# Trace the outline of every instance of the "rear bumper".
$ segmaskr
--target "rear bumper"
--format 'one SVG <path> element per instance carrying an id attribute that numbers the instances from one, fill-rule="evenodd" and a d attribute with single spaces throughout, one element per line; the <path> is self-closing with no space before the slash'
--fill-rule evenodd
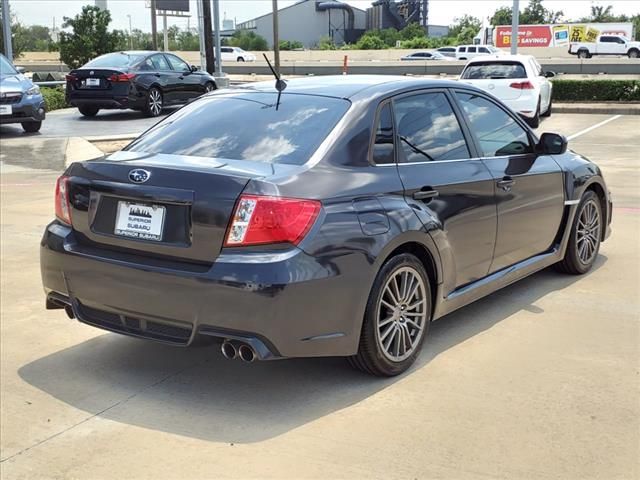
<path id="1" fill-rule="evenodd" d="M 251 344 L 261 359 L 285 357 L 340 356 L 355 354 L 357 348 L 364 304 L 356 294 L 345 296 L 349 284 L 355 281 L 320 263 L 314 258 L 296 248 L 266 255 L 222 254 L 210 268 L 175 269 L 157 262 L 142 264 L 111 258 L 109 251 L 77 244 L 73 230 L 54 221 L 46 228 L 41 244 L 41 272 L 49 307 L 70 305 L 75 316 L 82 322 L 112 331 L 179 345 L 188 345 L 199 335 L 241 340 Z"/>
<path id="2" fill-rule="evenodd" d="M 19 103 L 11 104 L 12 110 L 12 114 L 8 115 L 0 115 L 0 124 L 30 122 L 43 121 L 45 118 L 45 104 L 42 96 L 38 95 L 39 96 L 33 96 L 33 100 L 23 100 Z"/>
<path id="3" fill-rule="evenodd" d="M 533 118 L 536 112 L 538 101 L 537 95 L 521 95 L 519 98 L 511 100 L 503 100 L 503 104 L 504 103 L 516 113 L 524 117 L 529 118 Z"/>
<path id="4" fill-rule="evenodd" d="M 75 107 L 90 106 L 102 109 L 119 109 L 142 108 L 144 105 L 144 100 L 134 97 L 129 96 L 104 98 L 79 98 L 70 96 L 68 100 L 69 104 Z"/>

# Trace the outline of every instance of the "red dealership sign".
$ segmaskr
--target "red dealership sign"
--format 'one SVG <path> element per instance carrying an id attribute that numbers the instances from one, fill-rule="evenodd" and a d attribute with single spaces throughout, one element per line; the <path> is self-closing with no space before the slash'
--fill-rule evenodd
<path id="1" fill-rule="evenodd" d="M 546 25 L 544 26 L 528 26 L 524 25 L 519 27 L 518 34 L 518 47 L 547 47 L 552 45 L 552 36 L 550 27 Z M 511 47 L 511 27 L 507 26 L 498 26 L 496 36 L 496 47 Z"/>

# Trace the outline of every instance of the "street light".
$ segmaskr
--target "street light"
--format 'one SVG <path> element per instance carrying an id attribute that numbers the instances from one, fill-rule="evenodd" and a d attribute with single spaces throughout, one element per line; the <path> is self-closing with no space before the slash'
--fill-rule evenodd
<path id="1" fill-rule="evenodd" d="M 132 26 L 132 21 L 131 16 L 132 15 L 128 14 L 127 15 L 129 22 L 129 33 L 130 45 L 130 49 L 133 50 L 133 45 Z"/>

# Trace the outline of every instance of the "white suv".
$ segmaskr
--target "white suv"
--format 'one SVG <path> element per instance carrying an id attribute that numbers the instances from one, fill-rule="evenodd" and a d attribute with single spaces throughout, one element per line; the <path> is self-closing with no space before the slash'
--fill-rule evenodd
<path id="1" fill-rule="evenodd" d="M 456 48 L 455 56 L 457 60 L 468 60 L 473 58 L 477 56 L 486 55 L 500 55 L 504 54 L 504 52 L 491 45 L 461 45 Z"/>
<path id="2" fill-rule="evenodd" d="M 238 47 L 234 47 L 224 46 L 221 49 L 221 53 L 222 61 L 247 62 L 252 62 L 256 60 L 256 56 Z"/>
<path id="3" fill-rule="evenodd" d="M 494 95 L 514 111 L 522 116 L 531 127 L 535 128 L 539 126 L 541 116 L 550 116 L 552 107 L 552 83 L 547 79 L 556 75 L 552 72 L 545 72 L 535 58 L 530 55 L 504 55 L 489 57 L 479 57 L 468 62 L 460 76 L 459 81 L 473 85 Z"/>

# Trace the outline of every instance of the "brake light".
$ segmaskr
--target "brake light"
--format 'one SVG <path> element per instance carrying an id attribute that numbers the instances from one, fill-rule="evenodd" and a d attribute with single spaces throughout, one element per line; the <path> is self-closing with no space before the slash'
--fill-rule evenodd
<path id="1" fill-rule="evenodd" d="M 524 90 L 525 89 L 534 89 L 534 88 L 533 84 L 529 81 L 526 81 L 522 82 L 515 82 L 508 85 L 512 88 Z"/>
<path id="2" fill-rule="evenodd" d="M 66 81 L 74 82 L 78 79 L 77 78 L 74 74 L 68 74 L 64 76 Z"/>
<path id="3" fill-rule="evenodd" d="M 121 74 L 114 74 L 108 77 L 108 80 L 113 83 L 128 82 L 133 79 L 136 75 L 137 74 L 131 73 L 125 73 Z"/>
<path id="4" fill-rule="evenodd" d="M 247 195 L 241 195 L 236 207 L 229 226 L 225 246 L 242 246 L 279 243 L 289 243 L 296 245 L 305 237 L 315 221 L 321 209 L 321 203 L 315 200 L 299 199 L 267 196 Z"/>
<path id="5" fill-rule="evenodd" d="M 72 225 L 71 215 L 71 211 L 69 199 L 68 185 L 69 177 L 62 176 L 57 179 L 55 194 L 55 214 L 57 218 L 68 225 Z"/>

